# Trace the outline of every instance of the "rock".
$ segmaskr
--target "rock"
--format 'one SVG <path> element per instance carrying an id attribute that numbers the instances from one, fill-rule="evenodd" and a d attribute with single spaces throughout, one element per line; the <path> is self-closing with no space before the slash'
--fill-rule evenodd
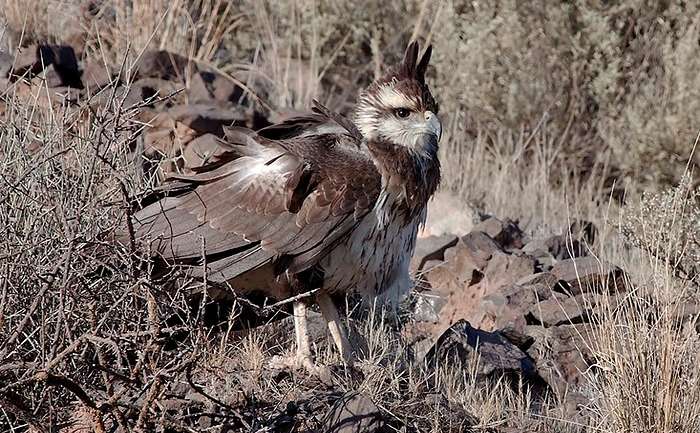
<path id="1" fill-rule="evenodd" d="M 473 231 L 477 231 L 484 232 L 497 242 L 503 249 L 508 250 L 523 248 L 524 243 L 524 234 L 517 224 L 518 223 L 508 219 L 502 221 L 494 217 L 489 217 L 476 225 L 473 229 Z"/>
<path id="2" fill-rule="evenodd" d="M 82 88 L 81 76 L 76 55 L 72 47 L 63 45 L 33 45 L 20 50 L 17 56 L 12 73 L 13 78 L 17 79 L 22 76 L 30 78 L 35 75 L 40 73 L 51 65 L 56 77 L 51 77 L 50 87 L 63 87 Z"/>
<path id="3" fill-rule="evenodd" d="M 84 87 L 90 95 L 92 95 L 109 86 L 114 80 L 112 71 L 108 69 L 104 65 L 97 62 L 89 61 L 85 63 L 82 72 L 82 82 Z"/>
<path id="4" fill-rule="evenodd" d="M 360 393 L 350 391 L 337 400 L 326 417 L 322 431 L 329 433 L 373 433 L 382 431 L 385 424 L 384 417 L 378 407 L 373 403 L 371 399 Z"/>
<path id="5" fill-rule="evenodd" d="M 135 81 L 128 88 L 128 93 L 125 99 L 124 104 L 127 108 L 135 106 L 149 106 L 162 105 L 161 99 L 173 98 L 184 88 L 173 82 L 157 78 L 146 78 Z"/>
<path id="6" fill-rule="evenodd" d="M 484 291 L 485 295 L 480 299 L 476 307 L 462 312 L 465 319 L 469 320 L 479 328 L 488 331 L 508 331 L 510 341 L 518 341 L 518 345 L 530 339 L 523 333 L 528 323 L 528 314 L 533 305 L 541 300 L 550 298 L 555 293 L 545 286 L 536 284 L 524 285 L 515 284 L 507 287 L 493 288 L 489 291 Z M 480 286 L 485 280 L 478 284 Z"/>
<path id="7" fill-rule="evenodd" d="M 459 240 L 456 235 L 447 235 L 422 237 L 417 239 L 416 245 L 410 267 L 413 273 L 414 272 L 422 270 L 427 261 L 434 260 L 444 261 L 444 254 L 446 249 L 455 246 Z"/>
<path id="8" fill-rule="evenodd" d="M 178 81 L 183 84 L 187 76 L 197 71 L 197 65 L 186 58 L 180 55 L 163 50 L 150 50 L 143 53 L 138 65 L 138 77 L 143 78 L 156 78 L 166 80 Z"/>
<path id="9" fill-rule="evenodd" d="M 514 374 L 535 382 L 540 382 L 535 363 L 529 356 L 509 341 L 500 332 L 488 332 L 472 327 L 470 323 L 461 319 L 441 335 L 426 356 L 427 365 L 449 365 L 455 362 L 461 363 L 465 368 L 473 362 L 478 361 L 477 377 L 483 378 Z"/>
<path id="10" fill-rule="evenodd" d="M 63 87 L 63 81 L 61 77 L 53 65 L 48 65 L 43 71 L 40 76 L 42 76 L 47 87 L 52 88 Z"/>
<path id="11" fill-rule="evenodd" d="M 200 167 L 225 152 L 226 149 L 223 146 L 219 138 L 212 134 L 205 134 L 190 141 L 184 149 L 183 154 L 184 166 L 185 170 L 192 171 L 193 168 Z"/>
<path id="12" fill-rule="evenodd" d="M 556 235 L 548 238 L 533 240 L 523 247 L 522 251 L 539 259 L 545 259 L 550 257 L 556 260 L 562 260 L 584 256 L 588 254 L 586 247 L 580 241 L 571 238 L 566 235 Z M 549 260 L 540 260 L 547 264 Z"/>
<path id="13" fill-rule="evenodd" d="M 563 324 L 579 323 L 583 321 L 587 321 L 591 313 L 589 305 L 585 300 L 581 294 L 574 297 L 568 297 L 561 299 L 555 296 L 540 302 L 532 306 L 529 311 L 531 315 L 545 327 L 555 326 Z"/>
<path id="14" fill-rule="evenodd" d="M 477 213 L 467 202 L 464 198 L 446 188 L 442 188 L 437 191 L 428 204 L 428 212 L 424 229 L 422 233 L 424 236 L 457 233 L 469 233 L 475 224 L 475 219 L 478 221 Z"/>
<path id="15" fill-rule="evenodd" d="M 572 390 L 576 390 L 587 384 L 584 374 L 594 363 L 592 352 L 594 333 L 592 325 L 586 324 L 574 324 L 547 328 L 533 325 L 526 328 L 526 334 L 535 340 L 527 352 L 536 363 L 538 372 L 557 393 L 560 398 Z"/>
<path id="16" fill-rule="evenodd" d="M 166 113 L 143 112 L 144 123 L 151 125 L 144 131 L 144 154 L 149 157 L 158 155 L 165 157 L 172 157 L 176 155 L 174 148 L 175 144 L 175 130 L 176 124 L 174 119 Z"/>
<path id="17" fill-rule="evenodd" d="M 501 247 L 489 236 L 485 233 L 476 231 L 473 231 L 462 237 L 457 245 L 463 245 L 466 253 L 477 266 L 479 270 L 483 269 L 494 253 L 503 251 Z M 450 260 L 449 259 L 446 255 L 446 260 Z"/>
<path id="18" fill-rule="evenodd" d="M 196 132 L 200 135 L 210 133 L 220 137 L 224 137 L 224 126 L 246 126 L 247 116 L 235 110 L 222 108 L 215 105 L 207 104 L 190 104 L 175 106 L 168 110 L 168 114 L 177 121 L 182 123 Z"/>
<path id="19" fill-rule="evenodd" d="M 579 258 L 564 260 L 556 263 L 550 272 L 560 280 L 566 283 L 566 290 L 573 295 L 590 292 L 602 292 L 615 293 L 621 291 L 625 291 L 625 279 L 624 272 L 617 266 L 601 261 L 594 257 L 579 257 Z"/>
<path id="20" fill-rule="evenodd" d="M 595 241 L 598 231 L 596 227 L 592 222 L 584 220 L 575 220 L 570 226 L 568 231 L 571 235 L 573 239 L 576 239 L 589 245 L 592 245 Z"/>
<path id="21" fill-rule="evenodd" d="M 559 280 L 555 275 L 549 272 L 540 272 L 528 275 L 527 275 L 522 278 L 515 283 L 520 286 L 533 285 L 541 285 L 546 287 L 551 290 L 558 284 Z"/>
<path id="22" fill-rule="evenodd" d="M 42 85 L 39 78 L 35 78 L 29 83 L 22 81 L 18 81 L 13 84 L 15 96 L 24 102 L 46 109 L 53 107 L 69 106 L 77 103 L 80 98 L 80 91 L 74 88 L 62 87 L 52 88 L 48 90 Z"/>
<path id="23" fill-rule="evenodd" d="M 519 256 L 506 254 L 501 252 L 494 252 L 494 253 L 483 272 L 485 283 L 491 285 L 495 288 L 500 288 L 512 285 L 518 281 L 534 273 L 535 269 L 535 262 L 531 257 L 523 255 Z"/>
<path id="24" fill-rule="evenodd" d="M 213 80 L 208 81 L 209 85 L 212 90 L 212 95 L 215 100 L 222 102 L 230 102 L 236 104 L 247 104 L 247 98 L 244 89 L 237 85 L 231 80 L 219 74 L 216 74 Z"/>
<path id="25" fill-rule="evenodd" d="M 38 45 L 34 44 L 26 47 L 19 47 L 16 52 L 12 69 L 8 75 L 11 79 L 15 80 L 21 77 L 30 78 L 35 74 L 39 73 L 43 69 L 43 65 L 38 59 L 38 55 L 39 49 Z"/>
<path id="26" fill-rule="evenodd" d="M 0 78 L 4 79 L 8 77 L 12 69 L 13 65 L 14 57 L 8 53 L 0 51 Z"/>
<path id="27" fill-rule="evenodd" d="M 464 288 L 469 286 L 480 280 L 481 276 L 480 269 L 482 262 L 478 257 L 474 261 L 475 255 L 467 247 L 464 243 L 458 242 L 454 247 L 448 248 L 444 251 L 444 255 L 445 261 L 442 265 L 433 267 L 425 272 L 423 276 L 428 283 L 433 289 L 446 296 L 450 293 L 462 292 Z"/>
<path id="28" fill-rule="evenodd" d="M 415 294 L 415 302 L 412 311 L 412 319 L 421 322 L 426 322 L 437 323 L 440 319 L 440 312 L 445 305 L 447 301 L 445 297 L 438 293 L 433 291 L 427 290 Z"/>

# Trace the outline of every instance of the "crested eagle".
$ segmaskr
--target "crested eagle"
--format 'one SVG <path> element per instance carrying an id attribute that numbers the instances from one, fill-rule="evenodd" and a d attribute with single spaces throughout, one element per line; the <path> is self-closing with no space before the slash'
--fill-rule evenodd
<path id="1" fill-rule="evenodd" d="M 365 296 L 380 296 L 396 299 L 410 289 L 409 261 L 413 253 L 419 228 L 425 221 L 427 204 L 440 182 L 438 145 L 441 135 L 438 107 L 424 78 L 432 50 L 430 45 L 419 59 L 419 45 L 410 43 L 401 62 L 390 68 L 361 92 L 351 120 L 315 103 L 310 114 L 298 116 L 257 131 L 238 127 L 228 128 L 219 154 L 191 175 L 175 175 L 162 193 L 132 215 L 132 236 L 150 243 L 151 251 L 169 264 L 193 264 L 192 273 L 213 283 L 221 283 L 238 295 L 260 290 L 277 301 L 292 298 L 296 339 L 296 363 L 309 368 L 313 367 L 305 314 L 311 300 L 317 303 L 344 362 L 352 363 L 354 354 L 330 294 L 356 291 Z M 297 296 L 312 291 L 312 297 Z"/>

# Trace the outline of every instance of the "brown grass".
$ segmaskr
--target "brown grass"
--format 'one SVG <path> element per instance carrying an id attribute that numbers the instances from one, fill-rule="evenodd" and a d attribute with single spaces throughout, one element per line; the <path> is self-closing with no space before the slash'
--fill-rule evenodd
<path id="1" fill-rule="evenodd" d="M 411 35 L 434 42 L 437 61 L 432 76 L 446 128 L 441 157 L 445 168 L 445 186 L 477 210 L 517 219 L 533 237 L 560 231 L 576 218 L 594 222 L 602 233 L 594 248 L 599 256 L 628 270 L 634 290 L 600 319 L 600 335 L 593 348 L 599 364 L 591 376 L 592 415 L 589 427 L 570 421 L 560 407 L 533 407 L 525 392 L 516 392 L 504 383 L 479 383 L 471 370 L 427 372 L 409 362 L 405 343 L 381 317 L 356 324 L 369 349 L 360 364 L 366 378 L 358 383 L 339 375 L 333 384 L 340 389 L 362 389 L 401 417 L 401 405 L 420 403 L 404 396 L 434 391 L 476 418 L 476 431 L 507 427 L 545 432 L 697 432 L 700 415 L 699 355 L 695 315 L 679 320 L 683 307 L 696 300 L 696 282 L 678 273 L 678 264 L 698 257 L 689 240 L 697 221 L 697 193 L 691 180 L 658 201 L 636 193 L 645 188 L 660 190 L 698 165 L 690 150 L 697 131 L 697 8 L 690 3 L 666 2 L 655 9 L 635 0 L 604 7 L 596 2 L 550 3 L 403 1 L 395 4 L 366 0 L 359 6 L 332 0 L 321 2 L 140 1 L 104 1 L 92 17 L 78 17 L 79 28 L 86 31 L 85 53 L 112 64 L 131 63 L 146 47 L 172 50 L 245 80 L 276 111 L 305 108 L 314 97 L 347 112 L 357 89 L 383 65 L 394 60 Z M 66 420 L 66 412 L 50 420 L 51 410 L 76 401 L 93 411 L 96 402 L 82 399 L 76 389 L 103 391 L 102 423 L 123 423 L 127 415 L 136 420 L 128 429 L 144 429 L 154 415 L 141 408 L 156 407 L 169 390 L 166 377 L 182 374 L 197 360 L 204 391 L 220 400 L 251 392 L 266 401 L 278 403 L 314 390 L 313 385 L 296 378 L 278 385 L 263 374 L 266 360 L 279 351 L 268 335 L 252 334 L 243 338 L 232 332 L 214 342 L 202 328 L 200 318 L 184 314 L 185 294 L 137 274 L 129 250 L 94 255 L 94 240 L 117 224 L 126 198 L 147 186 L 126 144 L 139 127 L 114 93 L 103 112 L 46 109 L 12 92 L 3 96 L 8 109 L 0 120 L 0 338 L 0 424 L 39 429 Z M 25 31 L 4 36 L 8 45 L 41 40 L 57 41 L 68 36 L 51 24 L 56 2 L 37 0 L 35 9 L 15 0 L 1 0 L 0 9 L 9 28 Z M 162 351 L 158 335 L 173 327 L 165 319 L 180 314 L 182 327 L 190 332 L 174 357 Z M 420 417 L 425 432 L 449 431 L 439 404 Z M 131 382 L 139 385 L 147 403 L 120 400 Z M 629 208 L 613 198 L 612 180 L 628 189 Z M 327 346 L 317 346 L 317 356 L 332 364 L 335 355 Z"/>

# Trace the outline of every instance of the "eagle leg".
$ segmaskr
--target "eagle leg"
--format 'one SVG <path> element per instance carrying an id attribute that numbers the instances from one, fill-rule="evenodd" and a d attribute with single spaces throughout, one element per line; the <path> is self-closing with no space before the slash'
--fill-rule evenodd
<path id="1" fill-rule="evenodd" d="M 296 364 L 309 370 L 314 370 L 314 364 L 311 355 L 310 342 L 308 330 L 307 313 L 307 306 L 303 302 L 297 301 L 293 304 L 294 325 L 295 329 L 296 347 Z"/>
<path id="2" fill-rule="evenodd" d="M 349 366 L 353 366 L 354 358 L 352 348 L 338 312 L 330 296 L 326 293 L 321 292 L 316 296 L 316 300 L 321 310 L 321 312 L 328 325 L 329 330 L 334 341 L 340 353 L 345 364 Z"/>

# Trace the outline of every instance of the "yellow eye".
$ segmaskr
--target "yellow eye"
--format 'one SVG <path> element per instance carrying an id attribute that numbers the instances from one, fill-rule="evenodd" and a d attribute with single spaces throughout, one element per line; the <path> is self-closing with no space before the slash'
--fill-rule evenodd
<path id="1" fill-rule="evenodd" d="M 396 109 L 395 110 L 395 115 L 400 118 L 405 118 L 409 116 L 410 114 L 410 110 L 405 108 L 398 108 Z"/>

